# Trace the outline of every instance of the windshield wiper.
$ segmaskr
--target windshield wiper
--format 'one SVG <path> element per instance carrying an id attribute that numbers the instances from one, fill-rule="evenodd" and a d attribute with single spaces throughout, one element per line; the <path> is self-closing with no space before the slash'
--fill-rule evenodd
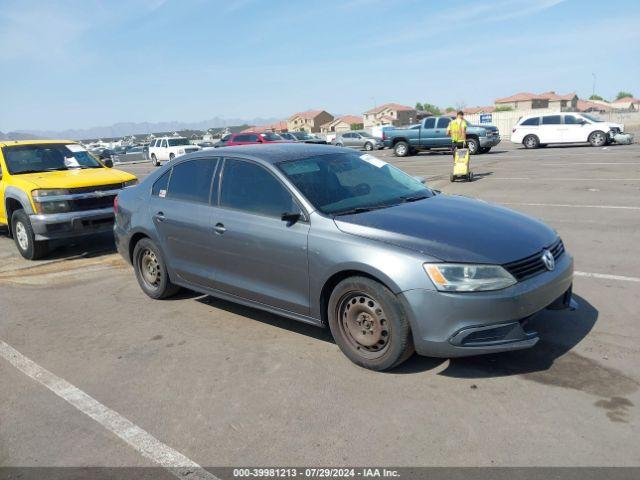
<path id="1" fill-rule="evenodd" d="M 367 206 L 359 207 L 351 208 L 353 209 L 344 210 L 333 213 L 336 216 L 340 216 L 345 215 L 362 213 L 367 212 L 374 210 L 381 209 L 393 206 L 398 205 L 397 203 L 385 203 L 387 204 L 382 204 Z"/>
<path id="2" fill-rule="evenodd" d="M 429 195 L 421 194 L 420 195 L 410 196 L 405 196 L 401 197 L 404 202 L 413 202 L 425 199 L 430 197 Z"/>

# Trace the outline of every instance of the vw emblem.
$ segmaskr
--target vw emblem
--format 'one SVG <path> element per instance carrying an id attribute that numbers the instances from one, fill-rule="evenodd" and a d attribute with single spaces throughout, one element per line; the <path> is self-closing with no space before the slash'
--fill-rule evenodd
<path id="1" fill-rule="evenodd" d="M 555 266 L 555 260 L 552 253 L 548 250 L 544 249 L 543 253 L 541 258 L 546 268 L 550 271 L 554 270 Z"/>

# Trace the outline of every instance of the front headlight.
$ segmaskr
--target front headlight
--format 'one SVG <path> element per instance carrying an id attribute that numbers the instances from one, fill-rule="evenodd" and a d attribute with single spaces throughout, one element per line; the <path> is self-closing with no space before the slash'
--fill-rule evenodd
<path id="1" fill-rule="evenodd" d="M 32 193 L 32 197 L 46 197 L 66 195 L 69 193 L 68 190 L 64 189 L 42 189 L 38 190 L 34 190 L 30 193 Z"/>
<path id="2" fill-rule="evenodd" d="M 123 183 L 123 188 L 124 188 L 136 185 L 138 184 L 138 179 L 136 178 L 137 179 L 130 180 Z"/>
<path id="3" fill-rule="evenodd" d="M 516 279 L 501 266 L 495 265 L 457 264 L 435 263 L 424 263 L 424 269 L 436 287 L 439 291 L 456 292 L 469 292 L 499 290 L 510 286 L 516 283 Z"/>
<path id="4" fill-rule="evenodd" d="M 34 200 L 34 205 L 36 213 L 41 214 L 51 214 L 69 212 L 69 203 L 65 200 L 49 200 L 46 198 L 69 194 L 68 190 L 62 189 L 43 189 L 41 190 L 33 190 L 31 193 Z"/>

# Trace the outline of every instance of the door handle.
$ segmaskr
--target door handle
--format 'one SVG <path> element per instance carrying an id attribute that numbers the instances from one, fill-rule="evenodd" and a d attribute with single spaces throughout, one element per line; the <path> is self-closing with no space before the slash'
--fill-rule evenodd
<path id="1" fill-rule="evenodd" d="M 157 212 L 154 216 L 155 219 L 160 222 L 163 222 L 166 218 L 163 212 L 161 211 L 159 212 Z"/>
<path id="2" fill-rule="evenodd" d="M 216 234 L 224 234 L 226 231 L 226 229 L 222 223 L 217 223 L 213 229 Z"/>

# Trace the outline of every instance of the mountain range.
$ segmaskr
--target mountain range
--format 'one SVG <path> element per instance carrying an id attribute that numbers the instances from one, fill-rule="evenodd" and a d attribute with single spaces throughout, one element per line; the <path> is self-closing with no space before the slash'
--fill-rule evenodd
<path id="1" fill-rule="evenodd" d="M 215 117 L 208 120 L 193 122 L 180 122 L 176 121 L 158 122 L 121 122 L 108 126 L 104 126 L 81 129 L 70 129 L 58 131 L 54 130 L 19 130 L 6 133 L 0 132 L 0 140 L 22 140 L 38 138 L 55 138 L 79 140 L 101 138 L 114 138 L 132 135 L 183 130 L 205 130 L 209 128 L 215 128 L 239 125 L 261 125 L 276 122 L 278 118 L 256 118 L 248 119 Z"/>

